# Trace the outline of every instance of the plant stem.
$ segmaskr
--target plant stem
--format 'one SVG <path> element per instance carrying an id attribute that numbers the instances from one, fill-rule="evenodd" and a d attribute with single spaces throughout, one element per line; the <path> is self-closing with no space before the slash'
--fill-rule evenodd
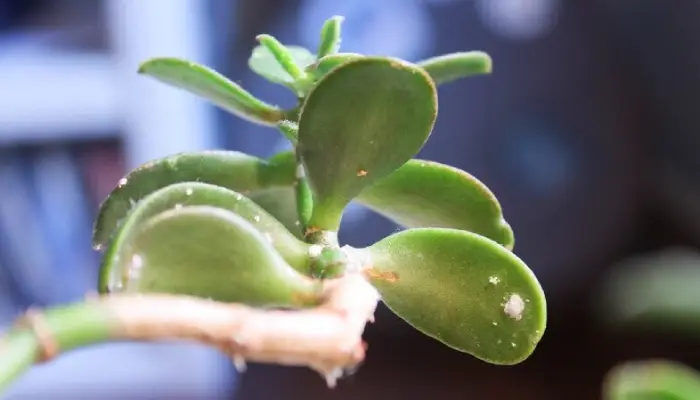
<path id="1" fill-rule="evenodd" d="M 361 338 L 366 322 L 372 318 L 380 296 L 360 273 L 346 275 L 339 279 L 324 281 L 324 302 L 318 308 L 288 311 L 280 310 L 261 310 L 238 304 L 227 304 L 195 297 L 161 294 L 113 294 L 79 303 L 45 310 L 35 318 L 32 329 L 18 325 L 0 338 L 0 392 L 34 363 L 49 359 L 61 352 L 102 342 L 125 340 L 147 341 L 172 339 L 193 340 L 213 346 L 231 356 L 239 367 L 247 360 L 284 365 L 310 367 L 324 376 L 331 388 L 344 370 L 358 366 L 364 358 L 365 348 Z"/>
<path id="2" fill-rule="evenodd" d="M 310 219 L 313 211 L 313 196 L 311 188 L 305 173 L 304 166 L 301 158 L 301 154 L 298 149 L 298 124 L 293 121 L 284 121 L 277 125 L 280 130 L 293 144 L 295 153 L 296 169 L 294 185 L 297 214 L 298 219 L 302 233 L 306 231 Z"/>
<path id="3" fill-rule="evenodd" d="M 34 318 L 26 318 L 34 313 L 32 311 L 20 319 L 13 329 L 0 339 L 0 391 L 35 363 L 40 362 L 45 358 L 50 359 L 57 350 L 65 351 L 100 342 L 110 339 L 118 326 L 117 322 L 110 313 L 106 312 L 105 303 L 88 301 L 78 304 L 53 308 Z M 32 327 L 26 327 L 26 322 L 31 322 Z"/>
<path id="4" fill-rule="evenodd" d="M 303 233 L 306 230 L 313 211 L 313 195 L 307 178 L 305 174 L 304 167 L 297 153 L 297 167 L 295 187 L 295 192 L 298 216 L 302 231 Z"/>

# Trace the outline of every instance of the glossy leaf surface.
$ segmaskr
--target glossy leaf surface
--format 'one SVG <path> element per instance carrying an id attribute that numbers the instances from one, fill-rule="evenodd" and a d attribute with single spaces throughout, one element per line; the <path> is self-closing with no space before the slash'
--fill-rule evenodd
<path id="1" fill-rule="evenodd" d="M 700 399 L 700 373 L 689 367 L 677 362 L 658 359 L 650 359 L 652 360 L 628 362 L 618 366 L 609 372 L 604 385 L 604 400 L 691 400 Z"/>
<path id="2" fill-rule="evenodd" d="M 279 221 L 269 214 L 260 206 L 241 194 L 221 187 L 199 182 L 187 182 L 170 185 L 158 190 L 147 196 L 130 211 L 107 250 L 102 265 L 99 290 L 103 293 L 107 291 L 110 282 L 119 275 L 115 267 L 119 260 L 119 254 L 123 252 L 122 248 L 129 245 L 126 240 L 133 236 L 133 231 L 151 218 L 165 211 L 183 207 L 204 205 L 220 208 L 234 213 L 246 220 L 265 237 L 290 265 L 303 273 L 308 273 L 310 264 L 308 253 L 309 245 L 301 241 L 290 232 Z"/>
<path id="3" fill-rule="evenodd" d="M 544 332 L 546 323 L 546 302 L 543 291 L 531 270 L 511 252 L 495 242 L 471 232 L 442 228 L 416 228 L 394 234 L 365 249 L 369 257 L 368 263 L 373 267 L 366 270 L 367 276 L 380 293 L 385 304 L 400 317 L 420 331 L 455 349 L 471 354 L 482 360 L 497 364 L 516 364 L 531 355 Z"/>
<path id="4" fill-rule="evenodd" d="M 459 169 L 435 162 L 414 159 L 409 161 L 388 177 L 363 190 L 356 200 L 360 203 L 405 227 L 439 227 L 460 229 L 474 232 L 487 237 L 512 250 L 514 239 L 512 230 L 508 223 L 504 220 L 501 207 L 495 195 L 481 182 L 471 175 Z"/>
<path id="5" fill-rule="evenodd" d="M 141 74 L 148 75 L 157 80 L 177 88 L 185 90 L 203 98 L 243 119 L 262 125 L 272 126 L 284 118 L 284 112 L 280 108 L 266 103 L 258 99 L 238 85 L 219 73 L 205 66 L 189 61 L 173 58 L 156 58 L 143 63 L 137 71 Z"/>
<path id="6" fill-rule="evenodd" d="M 269 162 L 247 154 L 233 151 L 204 151 L 195 153 L 182 153 L 169 156 L 146 163 L 128 174 L 110 194 L 101 205 L 95 224 L 93 234 L 93 245 L 97 248 L 105 246 L 122 220 L 135 203 L 156 190 L 175 183 L 186 182 L 202 182 L 224 187 L 245 194 L 255 190 L 282 185 L 291 185 L 294 181 L 295 162 L 292 153 L 279 155 L 275 160 Z"/>
<path id="7" fill-rule="evenodd" d="M 302 109 L 299 121 L 299 148 L 314 195 L 314 212 L 310 224 L 317 228 L 337 231 L 344 208 L 362 189 L 387 176 L 416 154 L 428 139 L 437 115 L 437 97 L 433 82 L 423 70 L 411 64 L 394 59 L 375 57 L 366 57 L 344 63 L 323 77 L 309 94 Z"/>
<path id="8" fill-rule="evenodd" d="M 451 82 L 459 79 L 477 75 L 488 74 L 492 72 L 492 61 L 490 56 L 483 52 L 476 51 L 462 52 L 443 55 L 427 59 L 417 63 L 428 72 L 437 85 Z"/>
<path id="9" fill-rule="evenodd" d="M 289 266 L 260 232 L 245 219 L 229 211 L 209 206 L 188 206 L 160 213 L 135 229 L 129 230 L 119 251 L 112 255 L 112 269 L 120 271 L 125 279 L 122 290 L 127 292 L 183 294 L 208 298 L 218 301 L 237 302 L 253 306 L 270 307 L 303 307 L 318 304 L 320 294 L 318 282 L 300 274 Z"/>
<path id="10" fill-rule="evenodd" d="M 265 45 L 257 45 L 254 49 L 248 62 L 249 68 L 266 79 L 274 83 L 282 84 L 290 88 L 294 89 L 294 78 L 282 67 L 273 54 Z M 300 46 L 285 46 L 291 58 L 291 61 L 295 63 L 302 69 L 308 65 L 314 63 L 316 59 L 315 55 L 305 48 Z"/>

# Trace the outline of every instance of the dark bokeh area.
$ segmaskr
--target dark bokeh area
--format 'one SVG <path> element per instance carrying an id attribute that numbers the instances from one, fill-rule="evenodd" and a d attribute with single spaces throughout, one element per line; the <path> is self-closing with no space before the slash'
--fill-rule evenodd
<path id="1" fill-rule="evenodd" d="M 700 368 L 700 324 L 686 321 L 682 328 L 668 329 L 665 323 L 621 324 L 638 304 L 609 279 L 625 269 L 624 282 L 635 282 L 635 266 L 653 257 L 657 269 L 672 271 L 674 260 L 657 256 L 675 248 L 694 258 L 700 245 L 700 33 L 700 3 L 692 0 L 381 0 L 0 0 L 0 201 L 0 326 L 6 326 L 27 307 L 57 304 L 81 298 L 95 283 L 100 256 L 90 248 L 91 225 L 101 201 L 128 170 L 154 158 L 177 152 L 217 148 L 235 149 L 266 157 L 288 147 L 277 132 L 242 121 L 189 94 L 149 81 L 135 73 L 140 62 L 154 56 L 178 56 L 211 65 L 269 103 L 292 104 L 288 93 L 248 71 L 247 60 L 258 33 L 268 32 L 286 43 L 315 48 L 324 19 L 343 14 L 343 51 L 390 55 L 413 61 L 454 51 L 483 50 L 492 55 L 494 73 L 441 86 L 438 123 L 420 157 L 454 165 L 475 175 L 495 192 L 516 235 L 515 251 L 536 273 L 547 295 L 549 322 L 544 338 L 531 358 L 516 366 L 494 366 L 454 351 L 415 331 L 382 306 L 364 336 L 369 345 L 368 358 L 359 370 L 330 391 L 318 375 L 305 369 L 255 365 L 239 376 L 230 361 L 216 351 L 189 344 L 113 344 L 82 350 L 33 369 L 9 393 L 7 399 L 100 398 L 145 398 L 273 400 L 282 399 L 572 399 L 599 400 L 606 373 L 626 360 L 668 358 Z M 396 225 L 353 204 L 344 218 L 341 240 L 354 246 L 367 245 L 397 230 Z M 655 287 L 653 296 L 673 298 L 675 289 Z M 700 272 L 700 261 L 692 263 L 690 268 Z"/>

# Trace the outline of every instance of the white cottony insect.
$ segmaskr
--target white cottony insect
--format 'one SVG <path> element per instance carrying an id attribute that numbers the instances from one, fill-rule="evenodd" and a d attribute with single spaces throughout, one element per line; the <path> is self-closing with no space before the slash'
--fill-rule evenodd
<path id="1" fill-rule="evenodd" d="M 522 319 L 523 312 L 525 308 L 525 303 L 520 295 L 516 294 L 512 294 L 507 301 L 504 306 L 504 311 L 507 316 L 513 319 L 518 320 Z"/>

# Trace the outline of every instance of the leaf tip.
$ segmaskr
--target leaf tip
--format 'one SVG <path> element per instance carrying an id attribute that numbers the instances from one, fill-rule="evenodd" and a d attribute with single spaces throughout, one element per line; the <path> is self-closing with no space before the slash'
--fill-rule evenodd
<path id="1" fill-rule="evenodd" d="M 260 34 L 255 37 L 255 38 L 257 42 L 262 43 L 265 41 L 276 40 L 274 37 L 268 34 Z"/>
<path id="2" fill-rule="evenodd" d="M 481 55 L 483 59 L 484 67 L 484 74 L 491 74 L 493 71 L 493 61 L 491 57 L 488 53 L 480 51 L 478 51 L 477 54 Z"/>

